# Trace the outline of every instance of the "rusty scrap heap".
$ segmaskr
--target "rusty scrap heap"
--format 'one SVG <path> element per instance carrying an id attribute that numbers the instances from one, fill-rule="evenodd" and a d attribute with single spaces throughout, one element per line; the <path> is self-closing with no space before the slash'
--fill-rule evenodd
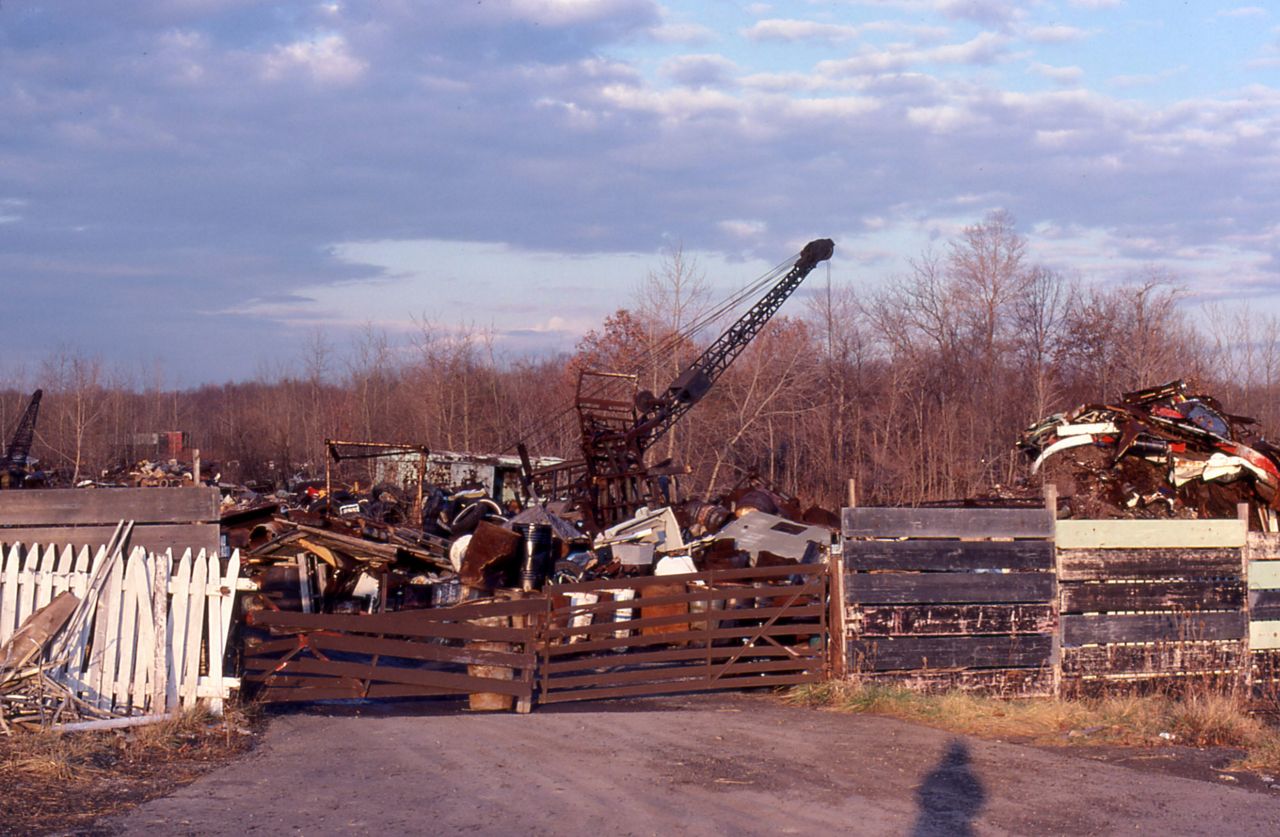
<path id="1" fill-rule="evenodd" d="M 1118 404 L 1085 404 L 1065 414 L 1055 414 L 1028 428 L 1019 439 L 1019 448 L 1032 459 L 1031 474 L 1043 471 L 1046 483 L 1056 485 L 1064 513 L 1074 517 L 1231 517 L 1240 502 L 1253 507 L 1252 526 L 1270 529 L 1280 506 L 1280 450 L 1254 431 L 1257 420 L 1228 413 L 1214 397 L 1195 393 L 1184 380 L 1123 394 Z"/>

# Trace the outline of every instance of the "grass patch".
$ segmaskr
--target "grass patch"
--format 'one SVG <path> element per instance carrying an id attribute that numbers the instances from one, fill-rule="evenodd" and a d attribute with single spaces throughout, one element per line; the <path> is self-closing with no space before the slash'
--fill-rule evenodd
<path id="1" fill-rule="evenodd" d="M 922 694 L 891 685 L 831 682 L 797 687 L 788 693 L 786 700 L 796 705 L 893 717 L 978 737 L 1008 739 L 1043 745 L 1075 745 L 1158 746 L 1174 744 L 1198 747 L 1221 746 L 1245 751 L 1238 768 L 1280 773 L 1280 731 L 1249 712 L 1245 701 L 1236 695 L 1194 691 L 1181 696 L 1121 694 L 1084 699 L 1003 699 L 960 692 Z"/>
<path id="2" fill-rule="evenodd" d="M 47 730 L 0 736 L 0 834 L 34 834 L 80 832 L 100 817 L 124 811 L 150 799 L 167 794 L 249 748 L 260 722 L 256 711 L 230 704 L 221 719 L 199 709 L 167 721 L 123 730 L 69 733 Z"/>

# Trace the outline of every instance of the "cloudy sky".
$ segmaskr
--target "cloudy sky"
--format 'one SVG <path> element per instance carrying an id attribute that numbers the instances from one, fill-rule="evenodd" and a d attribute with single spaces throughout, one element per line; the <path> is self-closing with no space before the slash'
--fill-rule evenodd
<path id="1" fill-rule="evenodd" d="M 1280 286 L 1280 14 L 1261 5 L 1161 0 L 932 0 L 741 2 L 716 0 L 471 0 L 259 3 L 240 0 L 132 0 L 128 3 L 3 1 L 0 19 L 0 377 L 66 346 L 141 370 L 160 362 L 169 383 L 186 385 L 251 375 L 265 366 L 296 363 L 317 331 L 339 348 L 364 323 L 403 336 L 419 318 L 494 328 L 508 352 L 565 348 L 627 298 L 664 248 L 680 241 L 726 294 L 821 235 L 838 240 L 832 280 L 868 287 L 903 269 L 905 259 L 996 207 L 1013 211 L 1037 258 L 1095 281 L 1114 281 L 1149 265 L 1168 267 L 1196 293 L 1276 306 Z"/>

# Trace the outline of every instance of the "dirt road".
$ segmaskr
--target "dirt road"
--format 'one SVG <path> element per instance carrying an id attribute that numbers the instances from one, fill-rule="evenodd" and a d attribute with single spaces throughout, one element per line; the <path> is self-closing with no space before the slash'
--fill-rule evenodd
<path id="1" fill-rule="evenodd" d="M 275 718 L 257 751 L 170 796 L 98 825 L 115 833 L 220 835 L 368 833 L 594 835 L 825 834 L 1280 834 L 1280 796 L 1093 761 L 1078 755 L 966 738 L 885 718 L 836 714 L 784 706 L 762 696 L 713 696 L 607 704 L 567 709 L 543 708 L 528 716 L 471 714 L 434 710 L 409 714 L 293 714 Z"/>

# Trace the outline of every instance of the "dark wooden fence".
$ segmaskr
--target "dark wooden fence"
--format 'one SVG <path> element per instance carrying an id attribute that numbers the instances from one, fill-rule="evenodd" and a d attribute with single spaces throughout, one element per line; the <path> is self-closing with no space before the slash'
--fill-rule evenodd
<path id="1" fill-rule="evenodd" d="M 816 683 L 825 676 L 827 647 L 827 566 L 801 565 L 555 585 L 546 589 L 553 605 L 542 651 L 539 703 Z"/>
<path id="2" fill-rule="evenodd" d="M 1021 694 L 1047 693 L 1052 690 L 1055 585 L 1052 515 L 1042 510 L 895 509 L 851 508 L 844 511 L 843 578 L 847 610 L 849 669 L 862 675 L 904 681 L 921 688 L 962 688 Z"/>
<path id="3" fill-rule="evenodd" d="M 1114 688 L 1169 689 L 1196 683 L 1224 689 L 1250 689 L 1256 697 L 1280 696 L 1280 534 L 1248 533 L 1244 518 L 1225 520 L 1108 521 L 1054 520 L 1048 511 L 1000 509 L 858 509 L 845 509 L 842 551 L 835 574 L 843 588 L 847 673 L 892 680 L 922 689 L 973 688 L 1008 694 L 1086 694 Z"/>

